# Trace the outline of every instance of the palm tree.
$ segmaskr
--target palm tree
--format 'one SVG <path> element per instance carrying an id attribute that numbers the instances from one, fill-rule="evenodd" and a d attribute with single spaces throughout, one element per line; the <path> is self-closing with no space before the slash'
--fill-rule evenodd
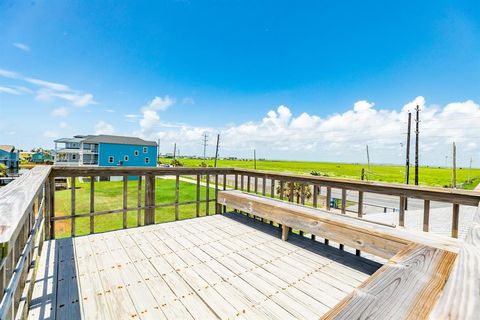
<path id="1" fill-rule="evenodd" d="M 290 183 L 285 184 L 283 190 L 283 198 L 290 199 L 290 195 L 292 191 L 292 184 L 293 186 L 293 197 L 296 201 L 296 203 L 300 203 L 301 198 L 302 194 L 302 184 L 294 182 L 290 182 Z M 304 191 L 305 199 L 309 200 L 312 196 L 311 186 L 304 185 Z M 279 195 L 282 193 L 280 184 L 276 189 L 276 193 Z"/>

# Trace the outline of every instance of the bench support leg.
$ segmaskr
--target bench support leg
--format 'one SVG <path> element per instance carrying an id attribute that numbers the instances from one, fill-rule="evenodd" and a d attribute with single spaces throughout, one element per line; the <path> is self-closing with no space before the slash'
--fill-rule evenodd
<path id="1" fill-rule="evenodd" d="M 288 240 L 289 230 L 290 228 L 288 226 L 284 225 L 282 225 L 282 239 L 283 241 L 287 241 Z"/>

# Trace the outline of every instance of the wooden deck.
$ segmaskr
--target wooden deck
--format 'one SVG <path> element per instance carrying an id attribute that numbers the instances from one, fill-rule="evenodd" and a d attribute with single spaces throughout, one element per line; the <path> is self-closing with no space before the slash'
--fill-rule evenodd
<path id="1" fill-rule="evenodd" d="M 38 271 L 29 313 L 30 319 L 188 319 L 317 319 L 326 313 L 377 270 L 381 266 L 371 261 L 306 238 L 292 235 L 287 242 L 281 242 L 279 229 L 239 214 L 225 214 L 66 239 L 45 242 Z"/>

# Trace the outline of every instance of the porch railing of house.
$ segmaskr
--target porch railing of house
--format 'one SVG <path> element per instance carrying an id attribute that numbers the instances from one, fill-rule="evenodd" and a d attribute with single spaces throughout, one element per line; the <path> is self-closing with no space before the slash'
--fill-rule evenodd
<path id="1" fill-rule="evenodd" d="M 136 212 L 136 226 L 155 224 L 156 209 L 167 207 L 173 208 L 174 220 L 179 220 L 182 206 L 194 206 L 194 216 L 207 215 L 225 212 L 226 208 L 216 202 L 218 191 L 230 188 L 293 202 L 320 207 L 320 188 L 326 188 L 326 198 L 330 199 L 333 189 L 340 189 L 342 197 L 339 213 L 346 213 L 347 200 L 347 191 L 358 192 L 358 199 L 356 204 L 358 218 L 363 218 L 363 204 L 364 192 L 398 197 L 399 207 L 398 225 L 403 226 L 405 222 L 405 203 L 408 198 L 420 199 L 424 201 L 423 224 L 423 231 L 429 231 L 430 201 L 437 201 L 452 204 L 452 224 L 451 237 L 458 237 L 459 213 L 459 205 L 478 206 L 480 199 L 480 193 L 470 191 L 380 183 L 284 173 L 224 168 L 156 168 L 134 167 L 80 167 L 38 166 L 0 190 L 0 246 L 1 250 L 0 279 L 0 289 L 4 293 L 0 306 L 0 319 L 12 318 L 22 318 L 27 311 L 35 276 L 35 265 L 41 252 L 43 240 L 56 238 L 55 224 L 61 221 L 69 221 L 70 236 L 78 236 L 76 218 L 89 219 L 89 233 L 95 233 L 95 217 L 110 214 L 122 214 L 123 229 L 129 227 L 127 221 L 128 213 Z M 95 195 L 95 186 L 99 177 L 118 177 L 122 177 L 122 205 L 121 209 L 96 210 Z M 71 178 L 70 193 L 70 212 L 56 215 L 55 202 L 55 178 Z M 78 177 L 89 178 L 89 213 L 76 213 L 77 190 L 76 182 Z M 156 203 L 156 185 L 163 183 L 158 177 L 170 176 L 175 182 L 174 201 L 170 203 Z M 181 202 L 180 191 L 181 182 L 186 176 L 195 186 L 194 199 Z M 135 184 L 136 204 L 132 206 L 128 201 L 129 177 L 137 177 Z M 325 201 L 322 209 L 331 210 L 329 201 Z M 200 195 L 202 189 L 204 196 Z"/>

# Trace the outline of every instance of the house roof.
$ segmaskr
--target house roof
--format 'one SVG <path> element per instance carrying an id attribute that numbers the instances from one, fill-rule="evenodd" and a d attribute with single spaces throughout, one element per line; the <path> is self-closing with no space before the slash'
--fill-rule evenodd
<path id="1" fill-rule="evenodd" d="M 90 136 L 82 141 L 85 143 L 100 143 L 123 144 L 136 145 L 149 146 L 155 146 L 157 145 L 155 141 L 149 141 L 141 139 L 142 138 L 124 136 L 106 135 L 99 135 L 95 136 Z"/>
<path id="2" fill-rule="evenodd" d="M 81 137 L 76 136 L 73 138 L 63 138 L 55 140 L 54 141 L 54 142 L 63 143 L 71 142 L 76 143 L 74 142 L 78 143 L 82 142 L 86 137 L 90 137 L 91 136 Z"/>
<path id="3" fill-rule="evenodd" d="M 16 148 L 12 145 L 0 145 L 0 150 L 2 150 L 6 152 L 10 152 L 9 153 L 14 151 L 15 149 Z"/>

